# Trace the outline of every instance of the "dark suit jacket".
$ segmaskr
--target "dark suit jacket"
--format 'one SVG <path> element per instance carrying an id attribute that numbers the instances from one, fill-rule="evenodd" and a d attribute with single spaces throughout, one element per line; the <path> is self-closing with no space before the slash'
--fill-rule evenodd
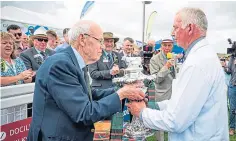
<path id="1" fill-rule="evenodd" d="M 27 69 L 32 69 L 33 71 L 37 71 L 42 63 L 43 63 L 43 60 L 39 57 L 37 57 L 38 52 L 36 51 L 35 47 L 33 47 L 31 48 L 26 50 L 20 54 L 20 57 L 23 61 Z M 54 54 L 56 52 L 50 49 L 46 49 L 46 51 L 45 51 L 48 56 L 50 56 Z"/>
<path id="2" fill-rule="evenodd" d="M 88 91 L 84 77 L 73 51 L 71 47 L 65 48 L 65 50 L 50 57 L 42 64 L 37 73 L 33 102 L 33 116 L 27 140 L 30 141 L 78 141 L 92 141 L 94 133 L 94 123 L 107 117 L 121 110 L 121 105 L 119 97 L 115 92 L 114 89 L 102 90 L 93 90 L 92 94 L 94 101 L 89 101 Z"/>
<path id="3" fill-rule="evenodd" d="M 20 54 L 20 57 L 23 61 L 27 69 L 32 69 L 33 71 L 37 71 L 43 62 L 43 59 L 42 58 L 38 56 L 38 52 L 36 51 L 35 47 L 33 47 L 31 48 L 26 50 Z M 54 54 L 56 52 L 50 49 L 46 49 L 45 51 L 47 56 L 50 56 Z M 35 75 L 32 80 L 32 82 L 35 82 Z"/>
<path id="4" fill-rule="evenodd" d="M 103 51 L 102 55 L 98 61 L 92 64 L 88 65 L 89 69 L 90 76 L 92 79 L 92 85 L 91 83 L 92 88 L 99 89 L 104 89 L 113 87 L 112 80 L 114 77 L 118 77 L 123 76 L 123 73 L 122 73 L 117 76 L 113 76 L 110 74 L 110 70 L 111 70 L 113 66 L 109 66 L 109 64 L 108 62 L 104 62 L 104 60 L 106 57 L 106 55 L 104 51 Z M 126 68 L 126 64 L 125 63 L 121 58 L 120 54 L 116 52 L 112 52 L 112 56 L 115 64 L 116 63 L 119 67 L 121 69 Z M 116 60 L 118 61 L 115 61 Z"/>

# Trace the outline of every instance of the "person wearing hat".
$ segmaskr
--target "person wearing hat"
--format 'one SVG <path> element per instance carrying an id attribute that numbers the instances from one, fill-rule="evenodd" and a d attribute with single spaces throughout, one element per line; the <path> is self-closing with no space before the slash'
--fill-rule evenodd
<path id="1" fill-rule="evenodd" d="M 173 60 L 171 59 L 170 58 L 171 55 L 169 55 L 172 51 L 173 47 L 173 40 L 170 38 L 166 38 L 164 39 L 163 39 L 161 44 L 160 53 L 157 54 L 152 56 L 152 57 L 150 60 L 150 74 L 154 74 L 156 75 L 155 86 L 155 98 L 156 102 L 161 102 L 159 101 L 167 100 L 171 98 L 172 90 L 172 82 L 175 77 L 176 73 L 176 70 L 174 66 Z M 158 140 L 162 140 L 164 135 L 164 132 L 162 131 L 157 131 L 156 134 Z"/>
<path id="2" fill-rule="evenodd" d="M 89 72 L 92 79 L 92 85 L 91 83 L 92 88 L 97 89 L 104 89 L 113 87 L 112 80 L 115 77 L 123 76 L 123 71 L 122 69 L 126 68 L 126 64 L 125 63 L 121 58 L 122 58 L 120 54 L 114 51 L 113 51 L 115 43 L 120 39 L 115 37 L 114 37 L 112 32 L 104 32 L 103 35 L 104 41 L 104 45 L 102 53 L 102 55 L 98 61 L 92 64 L 88 65 L 89 69 Z"/>
<path id="3" fill-rule="evenodd" d="M 176 73 L 176 69 L 174 66 L 174 65 L 171 52 L 172 52 L 173 46 L 173 40 L 169 38 L 166 38 L 162 40 L 160 52 L 156 55 L 153 56 L 150 61 L 150 73 L 152 74 L 156 74 L 157 77 L 155 82 L 156 92 L 156 96 L 155 98 L 157 102 L 165 100 L 170 99 L 172 91 L 171 84 L 172 86 L 172 82 L 175 77 Z"/>
<path id="4" fill-rule="evenodd" d="M 39 68 L 42 63 L 44 62 L 47 57 L 53 55 L 55 52 L 52 50 L 47 48 L 47 46 L 48 38 L 46 34 L 46 30 L 43 28 L 39 28 L 33 33 L 35 34 L 29 37 L 32 39 L 34 46 L 31 48 L 27 50 L 26 50 L 20 54 L 20 57 L 23 61 L 27 69 L 30 69 L 36 72 Z M 35 78 L 33 78 L 33 83 L 35 80 Z"/>

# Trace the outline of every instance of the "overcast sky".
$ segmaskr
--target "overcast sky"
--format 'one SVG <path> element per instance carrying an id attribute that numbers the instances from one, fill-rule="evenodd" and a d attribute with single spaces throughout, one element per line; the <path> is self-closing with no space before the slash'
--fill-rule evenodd
<path id="1" fill-rule="evenodd" d="M 174 2 L 154 1 L 150 5 L 146 5 L 146 23 L 149 16 L 153 11 L 157 11 L 157 15 L 154 22 L 151 38 L 159 40 L 170 35 L 172 28 L 174 17 L 176 12 L 180 9 L 187 6 L 196 7 L 200 8 L 206 13 L 208 20 L 208 39 L 210 43 L 214 45 L 216 52 L 226 52 L 226 48 L 230 46 L 229 45 L 226 38 L 231 38 L 236 41 L 236 2 L 211 2 Z M 93 20 L 100 24 L 104 31 L 109 31 L 113 32 L 117 35 L 129 36 L 141 41 L 142 39 L 142 3 L 139 1 L 128 1 L 124 2 L 120 1 L 103 1 L 105 2 L 96 1 L 93 7 L 84 18 L 85 19 Z M 70 1 L 66 0 L 68 1 L 52 2 L 2 2 L 0 7 L 9 6 L 13 6 L 29 10 L 54 16 L 57 21 L 54 20 L 55 24 L 58 24 L 62 28 L 71 26 L 74 23 L 79 20 L 80 15 L 82 8 L 85 3 L 86 2 L 82 0 L 78 1 Z"/>

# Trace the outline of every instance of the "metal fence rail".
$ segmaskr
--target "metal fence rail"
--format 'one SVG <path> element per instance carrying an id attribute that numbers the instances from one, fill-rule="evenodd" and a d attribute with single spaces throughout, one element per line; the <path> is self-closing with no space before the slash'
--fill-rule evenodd
<path id="1" fill-rule="evenodd" d="M 11 86 L 3 87 L 0 88 L 1 92 L 1 125 L 2 125 L 16 121 L 26 119 L 28 114 L 28 112 L 31 108 L 31 106 L 29 110 L 27 107 L 28 104 L 33 102 L 33 95 L 35 83 L 31 83 L 29 84 L 24 84 Z"/>

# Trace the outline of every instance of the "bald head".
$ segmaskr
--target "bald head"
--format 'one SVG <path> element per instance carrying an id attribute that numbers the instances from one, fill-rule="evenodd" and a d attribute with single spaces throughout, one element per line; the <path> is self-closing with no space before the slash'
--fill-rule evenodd
<path id="1" fill-rule="evenodd" d="M 155 40 L 149 40 L 147 44 L 149 45 L 147 46 L 151 46 L 154 47 L 155 45 Z"/>
<path id="2" fill-rule="evenodd" d="M 69 31 L 68 33 L 69 43 L 72 44 L 77 40 L 79 35 L 82 34 L 87 34 L 97 36 L 100 38 L 102 38 L 102 36 L 101 32 L 102 34 L 103 32 L 100 26 L 96 23 L 92 21 L 86 20 L 81 20 L 75 24 Z M 99 35 L 100 33 L 101 35 Z"/>
<path id="3" fill-rule="evenodd" d="M 68 31 L 69 42 L 72 46 L 73 47 L 77 50 L 84 60 L 86 64 L 90 64 L 96 62 L 100 57 L 102 53 L 103 39 L 103 32 L 100 26 L 96 23 L 92 21 L 82 20 L 78 22 Z"/>

